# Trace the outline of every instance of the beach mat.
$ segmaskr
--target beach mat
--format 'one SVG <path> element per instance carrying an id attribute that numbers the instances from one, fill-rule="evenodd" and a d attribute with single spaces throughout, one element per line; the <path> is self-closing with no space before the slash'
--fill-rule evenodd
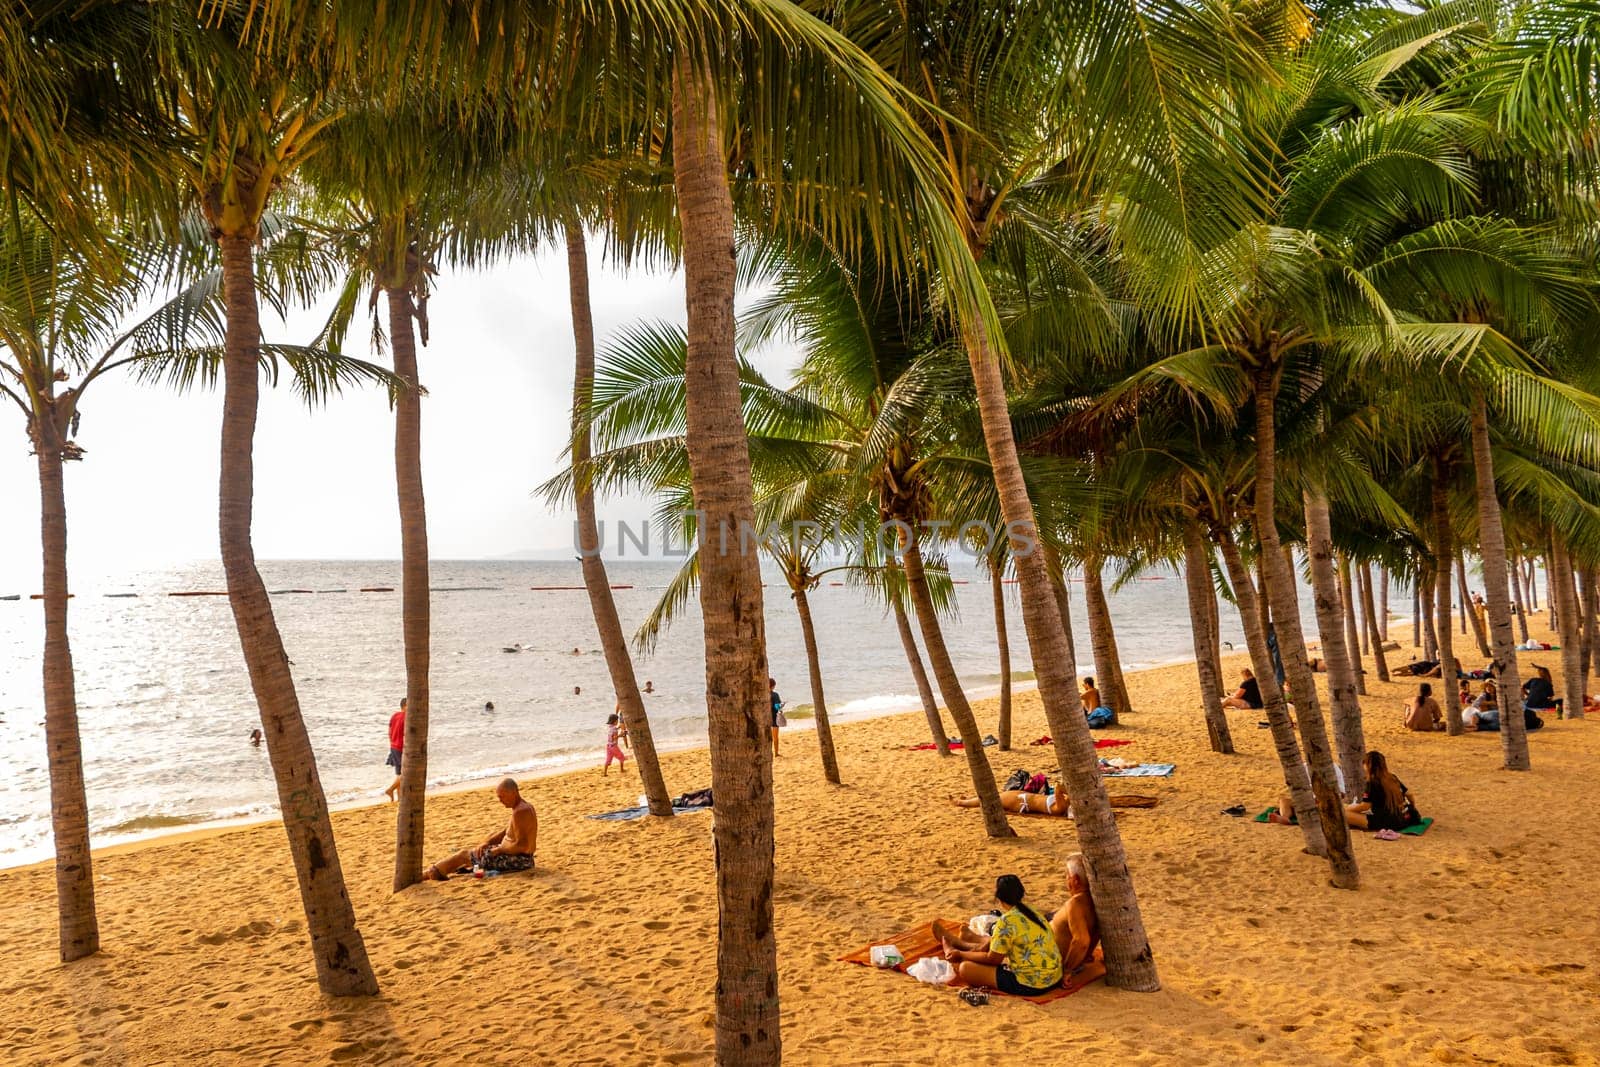
<path id="1" fill-rule="evenodd" d="M 1424 817 L 1420 823 L 1404 828 L 1399 832 L 1404 835 L 1420 836 L 1426 833 L 1434 821 L 1432 817 Z M 1269 823 L 1269 816 L 1279 810 L 1273 805 L 1255 817 L 1253 821 L 1259 823 Z"/>
<path id="2" fill-rule="evenodd" d="M 942 955 L 942 949 L 933 933 L 931 921 L 898 934 L 874 942 L 838 958 L 842 962 L 871 967 L 870 952 L 875 945 L 892 944 L 899 948 L 904 958 L 903 962 L 892 970 L 904 974 L 907 967 L 923 958 Z M 1015 998 L 1043 1004 L 1069 996 L 1102 977 L 1105 972 L 1100 950 L 1096 949 L 1095 961 L 1070 978 L 1069 983 L 1040 996 Z M 958 930 L 966 924 L 959 920 L 943 920 L 945 925 Z M 962 988 L 967 985 L 958 978 L 948 988 Z M 994 990 L 989 990 L 991 996 L 1009 996 Z M 878 971 L 889 968 L 872 968 Z"/>
<path id="3" fill-rule="evenodd" d="M 1133 744 L 1132 740 L 1115 738 L 1106 738 L 1094 740 L 1094 746 L 1097 750 Z M 1032 746 L 1044 746 L 1053 745 L 1053 739 L 1047 735 L 1028 743 Z M 936 747 L 930 745 L 927 747 Z"/>
<path id="4" fill-rule="evenodd" d="M 1176 768 L 1176 764 L 1143 764 L 1132 768 L 1112 769 L 1102 770 L 1102 777 L 1113 778 L 1154 777 L 1171 777 Z"/>
<path id="5" fill-rule="evenodd" d="M 588 815 L 587 819 L 603 821 L 631 821 L 641 819 L 649 814 L 649 807 L 641 806 Z M 713 810 L 708 806 L 682 807 L 673 807 L 674 815 Z"/>

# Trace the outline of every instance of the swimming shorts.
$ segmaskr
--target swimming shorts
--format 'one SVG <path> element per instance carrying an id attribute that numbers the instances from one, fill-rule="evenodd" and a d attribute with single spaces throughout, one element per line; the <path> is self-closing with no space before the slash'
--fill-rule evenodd
<path id="1" fill-rule="evenodd" d="M 997 968 L 996 984 L 999 991 L 1008 995 L 1028 997 L 1039 996 L 1049 993 L 1055 986 L 1044 988 L 1039 988 L 1023 985 L 1017 978 L 1014 972 L 1007 965 L 1002 965 Z"/>
<path id="2" fill-rule="evenodd" d="M 527 854 L 494 853 L 487 849 L 473 851 L 470 855 L 472 864 L 487 871 L 508 872 L 525 871 L 534 868 L 534 856 Z"/>

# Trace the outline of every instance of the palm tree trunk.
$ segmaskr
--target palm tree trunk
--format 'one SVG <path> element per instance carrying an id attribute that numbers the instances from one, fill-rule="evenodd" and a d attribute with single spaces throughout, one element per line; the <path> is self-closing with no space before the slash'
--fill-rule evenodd
<path id="1" fill-rule="evenodd" d="M 299 706 L 290 667 L 265 586 L 255 566 L 251 535 L 253 496 L 253 440 L 258 408 L 260 331 L 253 272 L 253 237 L 226 233 L 220 237 L 225 300 L 224 409 L 221 431 L 219 540 L 229 599 L 262 723 L 313 950 L 320 989 L 327 995 L 372 995 L 378 988 L 346 889 L 312 747 Z"/>
<path id="2" fill-rule="evenodd" d="M 1537 578 L 1538 574 L 1537 557 L 1531 557 L 1526 562 L 1526 578 L 1530 609 L 1536 611 L 1540 609 Z"/>
<path id="3" fill-rule="evenodd" d="M 1458 548 L 1456 559 L 1456 570 L 1458 581 L 1458 588 L 1464 619 L 1469 622 L 1481 656 L 1486 659 L 1491 658 L 1491 652 L 1484 626 L 1473 607 L 1467 581 L 1464 557 Z"/>
<path id="4" fill-rule="evenodd" d="M 1390 675 L 1387 665 L 1383 637 L 1374 608 L 1373 581 L 1370 564 L 1363 562 L 1360 567 L 1360 595 L 1362 599 L 1364 618 L 1378 679 L 1383 682 L 1390 682 Z"/>
<path id="5" fill-rule="evenodd" d="M 1421 565 L 1418 578 L 1416 594 L 1420 602 L 1423 630 L 1423 659 L 1433 661 L 1438 659 L 1437 629 L 1434 622 L 1435 588 L 1434 569 L 1431 564 L 1426 562 Z"/>
<path id="6" fill-rule="evenodd" d="M 1271 633 L 1270 610 L 1270 604 L 1265 592 L 1267 580 L 1265 560 L 1258 554 L 1255 564 L 1255 580 L 1256 588 L 1262 591 L 1258 599 L 1258 618 L 1264 633 Z"/>
<path id="7" fill-rule="evenodd" d="M 1007 630 L 1003 580 L 1004 569 L 991 566 L 990 571 L 992 599 L 996 633 L 1000 678 L 999 710 L 997 732 L 998 747 L 1000 751 L 1011 751 L 1012 717 L 1011 663 Z"/>
<path id="8" fill-rule="evenodd" d="M 1191 629 L 1204 716 L 1211 750 L 1216 753 L 1233 754 L 1234 748 L 1225 712 L 1221 705 L 1224 693 L 1220 662 L 1216 657 L 1216 644 L 1211 609 L 1214 604 L 1214 593 L 1210 576 L 1210 557 L 1198 521 L 1190 519 L 1184 522 L 1183 532 L 1185 555 L 1184 570 L 1191 620 Z"/>
<path id="9" fill-rule="evenodd" d="M 1523 592 L 1523 573 L 1520 560 L 1514 557 L 1510 564 L 1510 586 L 1514 599 L 1515 613 L 1520 635 L 1519 639 L 1523 644 L 1531 639 L 1527 622 L 1527 608 Z"/>
<path id="10" fill-rule="evenodd" d="M 1159 980 L 1122 843 L 1100 773 L 1092 736 L 1078 700 L 1064 625 L 1040 543 L 1039 530 L 1013 435 L 997 344 L 983 318 L 963 322 L 964 338 L 975 385 L 982 427 L 1018 577 L 1022 612 L 1040 693 L 1071 802 L 1079 844 L 1090 870 L 1092 896 L 1100 924 L 1109 984 L 1128 989 L 1150 992 L 1159 988 Z"/>
<path id="11" fill-rule="evenodd" d="M 901 526 L 902 558 L 909 592 L 932 670 L 945 704 L 955 722 L 983 816 L 988 836 L 998 838 L 1016 836 L 1007 820 L 991 768 L 982 745 L 982 734 L 967 700 L 947 648 L 928 585 L 917 536 L 911 524 Z"/>
<path id="12" fill-rule="evenodd" d="M 1434 627 L 1440 665 L 1440 699 L 1443 703 L 1448 733 L 1455 737 L 1463 732 L 1458 689 L 1456 682 L 1459 665 L 1454 653 L 1452 632 L 1451 563 L 1453 556 L 1452 534 L 1446 492 L 1450 466 L 1442 456 L 1435 455 L 1431 495 L 1434 529 Z"/>
<path id="13" fill-rule="evenodd" d="M 1363 650 L 1361 637 L 1364 632 L 1358 626 L 1358 615 L 1353 585 L 1350 560 L 1341 553 L 1337 557 L 1337 570 L 1342 608 L 1345 639 L 1357 696 L 1366 696 L 1365 667 L 1361 654 Z"/>
<path id="14" fill-rule="evenodd" d="M 421 464 L 421 396 L 414 324 L 415 308 L 409 289 L 392 287 L 386 291 L 389 329 L 395 374 L 408 385 L 396 393 L 394 454 L 401 537 L 402 573 L 402 634 L 407 683 L 403 770 L 398 802 L 393 890 L 397 892 L 421 880 L 423 857 L 429 721 L 430 617 L 429 562 L 425 500 Z"/>
<path id="15" fill-rule="evenodd" d="M 1587 692 L 1595 643 L 1595 595 L 1594 572 L 1591 568 L 1582 568 L 1577 571 L 1580 609 L 1580 630 L 1582 637 L 1580 648 L 1581 661 L 1580 672 L 1580 683 Z"/>
<path id="16" fill-rule="evenodd" d="M 1047 540 L 1041 544 L 1052 587 L 1052 591 L 1060 618 L 1067 651 L 1068 676 L 1074 679 L 1077 673 L 1075 644 L 1067 576 L 1062 562 L 1054 546 Z"/>
<path id="17" fill-rule="evenodd" d="M 1555 572 L 1555 545 L 1552 540 L 1546 560 L 1546 583 L 1547 595 L 1546 599 L 1549 612 L 1549 627 L 1553 632 L 1561 633 L 1561 622 L 1559 612 L 1559 601 L 1551 586 Z"/>
<path id="18" fill-rule="evenodd" d="M 776 943 L 773 924 L 774 828 L 770 705 L 760 566 L 754 553 L 726 551 L 726 543 L 742 544 L 742 532 L 754 528 L 753 484 L 742 412 L 735 344 L 735 238 L 726 149 L 717 96 L 707 65 L 685 46 L 675 61 L 672 108 L 674 180 L 682 238 L 687 309 L 686 430 L 694 504 L 701 517 L 700 592 L 703 619 L 712 782 L 716 798 L 713 821 L 719 912 L 715 998 L 715 1062 L 722 1065 L 774 1065 L 782 1061 Z"/>
<path id="19" fill-rule="evenodd" d="M 582 469 L 591 456 L 591 435 L 584 415 L 591 401 L 595 368 L 595 340 L 585 235 L 581 223 L 569 217 L 565 222 L 570 301 L 575 345 L 572 455 L 579 557 L 584 583 L 608 670 L 651 815 L 668 818 L 674 813 L 653 740 L 653 734 L 603 560 L 592 484 Z"/>
<path id="20" fill-rule="evenodd" d="M 1257 679 L 1276 752 L 1309 854 L 1325 858 L 1329 854 L 1320 818 L 1310 818 L 1309 813 L 1317 808 L 1310 772 L 1296 737 L 1293 723 L 1274 669 L 1259 611 L 1260 599 L 1231 530 L 1223 526 L 1214 536 L 1224 561 L 1239 609 L 1254 673 Z"/>
<path id="21" fill-rule="evenodd" d="M 941 757 L 950 755 L 949 742 L 927 673 L 924 667 L 905 609 L 897 591 L 890 594 L 890 602 L 905 653 L 915 681 L 932 736 L 933 741 Z"/>
<path id="22" fill-rule="evenodd" d="M 836 753 L 826 706 L 818 646 L 813 621 L 805 588 L 801 586 L 792 590 L 800 620 L 808 663 L 812 701 L 820 752 L 826 781 L 836 785 L 841 781 Z"/>
<path id="23" fill-rule="evenodd" d="M 1379 567 L 1379 575 L 1381 582 L 1379 605 L 1379 633 L 1383 642 L 1387 642 L 1389 638 L 1389 609 L 1390 577 L 1387 567 Z"/>
<path id="24" fill-rule="evenodd" d="M 1509 770 L 1527 770 L 1530 766 L 1524 718 L 1518 714 L 1521 690 L 1519 667 L 1512 634 L 1503 525 L 1498 501 L 1485 399 L 1481 393 L 1475 393 L 1470 421 L 1481 555 L 1484 573 L 1486 610 L 1493 639 L 1492 660 L 1500 682 L 1501 736 L 1504 767 Z M 1457 689 L 1452 678 L 1444 688 Z"/>
<path id="25" fill-rule="evenodd" d="M 1333 730 L 1338 759 L 1348 790 L 1358 790 L 1363 779 L 1362 767 L 1365 749 L 1355 672 L 1352 668 L 1345 609 L 1341 601 L 1339 577 L 1335 571 L 1328 500 L 1321 490 L 1308 489 L 1304 495 L 1304 503 L 1310 576 L 1322 653 L 1327 665 Z M 1291 682 L 1298 707 L 1300 686 Z"/>
<path id="26" fill-rule="evenodd" d="M 1085 559 L 1084 576 L 1086 611 L 1098 685 L 1113 713 L 1112 723 L 1119 722 L 1121 714 L 1128 712 L 1131 708 L 1122 674 L 1113 625 L 1102 581 L 1103 558 L 1095 552 Z"/>
<path id="27" fill-rule="evenodd" d="M 1351 848 L 1343 800 L 1334 771 L 1334 758 L 1313 675 L 1309 666 L 1292 572 L 1282 554 L 1276 519 L 1275 370 L 1265 363 L 1256 373 L 1254 382 L 1256 447 L 1255 524 L 1267 575 L 1267 593 L 1295 706 L 1302 745 L 1308 761 L 1316 804 L 1323 826 L 1332 873 L 1332 881 L 1336 888 L 1357 888 L 1360 872 Z"/>
<path id="28" fill-rule="evenodd" d="M 1421 608 L 1422 600 L 1420 593 L 1421 583 L 1413 584 L 1413 648 L 1424 648 L 1422 636 L 1422 612 Z"/>
<path id="29" fill-rule="evenodd" d="M 32 432 L 38 467 L 41 503 L 42 597 L 44 617 L 43 688 L 57 897 L 59 956 L 64 964 L 90 955 L 100 950 L 90 845 L 89 819 L 75 691 L 75 679 L 68 628 L 67 528 L 62 445 L 52 406 L 35 416 Z"/>
<path id="30" fill-rule="evenodd" d="M 1583 703 L 1584 689 L 1581 674 L 1581 653 L 1578 636 L 1581 624 L 1570 554 L 1564 544 L 1556 542 L 1550 560 L 1551 566 L 1547 576 L 1548 598 L 1555 607 L 1561 622 L 1562 693 L 1564 701 L 1564 714 L 1568 717 L 1584 718 Z M 1506 713 L 1502 712 L 1502 731 L 1505 726 Z"/>

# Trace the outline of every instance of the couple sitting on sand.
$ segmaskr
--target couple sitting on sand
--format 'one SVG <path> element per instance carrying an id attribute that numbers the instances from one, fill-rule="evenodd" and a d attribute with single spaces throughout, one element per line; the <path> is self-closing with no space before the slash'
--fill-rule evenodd
<path id="1" fill-rule="evenodd" d="M 943 948 L 944 958 L 955 964 L 959 977 L 969 985 L 993 988 L 1010 995 L 1033 996 L 1044 995 L 1089 966 L 1104 967 L 1091 961 L 1099 940 L 1098 923 L 1089 889 L 1088 866 L 1082 854 L 1074 853 L 1066 861 L 1069 901 L 1053 915 L 1042 917 L 1023 901 L 1025 892 L 1022 880 L 1012 873 L 998 877 L 994 897 L 1004 910 L 987 939 L 969 926 L 956 931 L 936 921 L 932 927 Z"/>
<path id="2" fill-rule="evenodd" d="M 1365 788 L 1360 801 L 1345 806 L 1346 822 L 1351 828 L 1365 831 L 1397 833 L 1422 821 L 1412 796 L 1403 782 L 1389 770 L 1386 759 L 1380 751 L 1367 751 L 1363 761 Z M 1286 793 L 1280 798 L 1278 808 L 1268 814 L 1268 821 L 1281 824 L 1291 824 L 1298 821 L 1290 795 Z M 1344 789 L 1343 776 L 1334 765 L 1340 791 Z"/>
<path id="3" fill-rule="evenodd" d="M 537 832 L 537 816 L 533 805 L 521 796 L 518 783 L 508 776 L 496 786 L 495 792 L 500 804 L 512 810 L 507 829 L 493 833 L 477 848 L 464 849 L 424 869 L 424 880 L 446 881 L 450 874 L 481 870 L 485 872 L 509 872 L 533 869 Z"/>

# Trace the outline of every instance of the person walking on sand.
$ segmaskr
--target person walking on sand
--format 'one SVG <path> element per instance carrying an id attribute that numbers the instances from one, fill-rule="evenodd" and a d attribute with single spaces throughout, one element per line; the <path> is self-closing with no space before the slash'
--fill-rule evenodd
<path id="1" fill-rule="evenodd" d="M 782 698 L 775 688 L 775 679 L 769 676 L 769 690 L 772 719 L 771 724 L 771 735 L 774 758 L 780 756 L 780 730 L 784 722 Z"/>
<path id="2" fill-rule="evenodd" d="M 604 776 L 608 775 L 610 766 L 614 760 L 620 764 L 621 770 L 625 772 L 627 757 L 619 743 L 625 732 L 620 715 L 613 713 L 608 716 L 605 755 L 605 761 L 602 772 Z"/>
<path id="3" fill-rule="evenodd" d="M 504 872 L 532 870 L 534 866 L 538 824 L 536 812 L 532 804 L 521 797 L 518 783 L 508 776 L 495 787 L 496 799 L 505 807 L 512 810 L 507 828 L 492 834 L 477 848 L 463 849 L 425 869 L 423 880 L 445 881 L 453 873 L 459 873 L 465 868 L 477 868 L 486 871 Z"/>
<path id="4" fill-rule="evenodd" d="M 389 753 L 384 763 L 393 768 L 395 773 L 394 780 L 384 792 L 391 802 L 395 801 L 401 781 L 407 698 L 401 698 L 399 709 L 391 717 L 389 723 Z"/>

